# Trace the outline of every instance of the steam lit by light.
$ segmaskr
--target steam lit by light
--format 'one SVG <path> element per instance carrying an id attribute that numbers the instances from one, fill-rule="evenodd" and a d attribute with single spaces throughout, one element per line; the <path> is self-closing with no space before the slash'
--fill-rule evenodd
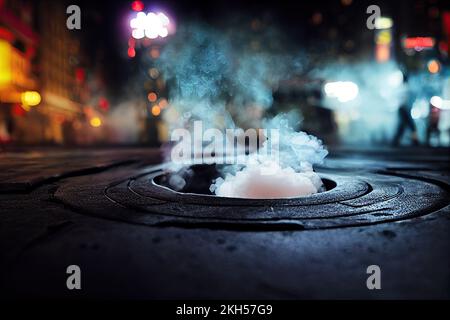
<path id="1" fill-rule="evenodd" d="M 158 69 L 154 68 L 150 68 L 152 69 L 149 69 L 149 74 L 151 78 L 155 79 L 159 77 L 159 73 Z"/>
<path id="2" fill-rule="evenodd" d="M 426 99 L 417 99 L 414 103 L 412 108 L 411 111 L 411 117 L 416 120 L 422 118 L 426 118 L 429 114 L 429 107 L 428 103 Z"/>
<path id="3" fill-rule="evenodd" d="M 440 63 L 436 60 L 432 60 L 428 62 L 427 67 L 429 72 L 433 74 L 435 74 L 439 72 L 440 70 Z"/>
<path id="4" fill-rule="evenodd" d="M 268 161 L 262 164 L 249 164 L 242 170 L 233 175 L 228 174 L 225 179 L 219 177 L 214 184 L 210 187 L 216 195 L 223 197 L 261 199 L 291 198 L 310 195 L 318 192 L 323 184 L 320 178 L 312 169 L 301 172 L 297 172 L 291 167 L 282 168 L 279 164 L 274 161 Z M 265 172 L 271 172 L 271 174 L 265 174 Z"/>
<path id="5" fill-rule="evenodd" d="M 421 116 L 419 109 L 417 109 L 413 108 L 412 110 L 411 108 L 411 117 L 414 119 L 419 119 Z"/>
<path id="6" fill-rule="evenodd" d="M 98 117 L 92 117 L 90 121 L 90 125 L 93 127 L 100 127 L 102 124 L 102 122 L 100 118 Z"/>
<path id="7" fill-rule="evenodd" d="M 160 53 L 159 49 L 155 48 L 152 48 L 150 52 L 150 56 L 154 59 L 155 59 L 159 58 L 160 54 Z"/>
<path id="8" fill-rule="evenodd" d="M 159 105 L 161 109 L 165 109 L 163 108 L 167 107 L 168 103 L 166 99 L 162 98 L 159 102 Z"/>
<path id="9" fill-rule="evenodd" d="M 330 82 L 325 84 L 324 90 L 327 96 L 333 98 L 337 98 L 339 102 L 347 102 L 355 99 L 358 95 L 359 91 L 358 87 L 355 83 L 348 81 L 340 81 L 338 82 Z"/>
<path id="10" fill-rule="evenodd" d="M 403 82 L 404 76 L 403 78 L 403 73 L 399 70 L 398 70 L 394 72 L 388 77 L 388 84 L 393 87 L 399 87 Z"/>
<path id="11" fill-rule="evenodd" d="M 384 30 L 379 32 L 376 38 L 376 44 L 384 45 L 388 45 L 391 44 L 392 40 L 392 34 L 390 30 Z"/>
<path id="12" fill-rule="evenodd" d="M 26 91 L 21 94 L 21 101 L 24 106 L 34 106 L 38 105 L 41 101 L 41 97 L 39 93 L 35 91 Z"/>
<path id="13" fill-rule="evenodd" d="M 390 58 L 390 47 L 387 45 L 385 45 L 377 44 L 375 53 L 377 62 L 385 62 L 389 60 Z"/>
<path id="14" fill-rule="evenodd" d="M 165 14 L 160 12 L 159 13 L 149 12 L 147 15 L 143 12 L 138 12 L 135 18 L 130 20 L 130 26 L 133 30 L 132 31 L 132 37 L 136 39 L 141 39 L 145 37 L 151 39 L 155 39 L 159 37 L 163 38 L 167 37 L 169 31 L 168 29 L 170 22 L 169 18 Z"/>

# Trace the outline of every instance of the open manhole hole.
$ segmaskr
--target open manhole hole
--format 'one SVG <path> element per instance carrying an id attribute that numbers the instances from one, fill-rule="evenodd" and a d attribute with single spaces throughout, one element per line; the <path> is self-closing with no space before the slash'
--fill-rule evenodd
<path id="1" fill-rule="evenodd" d="M 216 196 L 211 190 L 211 186 L 215 181 L 216 179 L 225 177 L 223 173 L 227 166 L 225 165 L 217 165 L 213 164 L 209 165 L 203 164 L 189 166 L 188 170 L 184 169 L 176 172 L 166 172 L 154 178 L 153 183 L 159 186 L 164 187 L 181 194 L 190 194 L 191 196 L 202 195 Z M 336 182 L 327 178 L 321 178 L 323 184 L 322 188 L 318 190 L 318 193 L 329 191 L 336 187 Z M 291 197 L 285 197 L 284 199 L 289 198 L 293 198 Z"/>

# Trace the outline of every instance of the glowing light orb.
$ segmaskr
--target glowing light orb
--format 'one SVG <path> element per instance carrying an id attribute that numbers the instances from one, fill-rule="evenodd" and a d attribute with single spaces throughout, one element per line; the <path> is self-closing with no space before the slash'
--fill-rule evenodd
<path id="1" fill-rule="evenodd" d="M 148 99 L 150 102 L 154 102 L 157 100 L 157 96 L 156 93 L 152 92 L 151 91 L 148 95 Z"/>
<path id="2" fill-rule="evenodd" d="M 339 81 L 337 82 L 329 82 L 325 84 L 324 89 L 325 93 L 328 97 L 335 98 L 340 102 L 344 103 L 353 100 L 358 96 L 359 90 L 358 86 L 354 83 L 349 81 Z"/>
<path id="3" fill-rule="evenodd" d="M 430 104 L 435 107 L 442 110 L 450 110 L 450 100 L 445 100 L 438 96 L 433 96 L 430 100 Z"/>
<path id="4" fill-rule="evenodd" d="M 393 20 L 391 18 L 387 17 L 380 17 L 375 20 L 375 28 L 379 30 L 392 28 L 393 24 Z"/>
<path id="5" fill-rule="evenodd" d="M 135 49 L 130 47 L 130 49 L 129 47 L 127 53 L 130 58 L 134 58 L 136 54 L 136 53 Z"/>
<path id="6" fill-rule="evenodd" d="M 429 72 L 433 74 L 435 74 L 439 72 L 440 70 L 440 63 L 436 60 L 432 60 L 428 62 L 427 67 Z"/>
<path id="7" fill-rule="evenodd" d="M 160 54 L 160 53 L 159 49 L 155 48 L 152 48 L 150 51 L 150 56 L 154 59 L 155 59 L 159 58 Z"/>
<path id="8" fill-rule="evenodd" d="M 24 106 L 37 106 L 41 101 L 41 97 L 39 93 L 35 91 L 26 91 L 21 94 L 21 101 Z"/>
<path id="9" fill-rule="evenodd" d="M 102 124 L 102 122 L 100 118 L 98 117 L 94 117 L 90 119 L 90 124 L 91 126 L 97 128 L 95 127 L 100 127 Z"/>
<path id="10" fill-rule="evenodd" d="M 131 5 L 131 7 L 133 11 L 137 11 L 139 12 L 143 10 L 144 9 L 144 5 L 142 1 L 133 1 Z"/>
<path id="11" fill-rule="evenodd" d="M 433 107 L 441 108 L 442 106 L 443 101 L 441 97 L 437 96 L 433 96 L 430 100 L 431 105 L 435 106 Z"/>
<path id="12" fill-rule="evenodd" d="M 161 109 L 163 109 L 167 107 L 168 103 L 168 101 L 164 98 L 163 98 L 159 101 L 159 105 Z"/>
<path id="13" fill-rule="evenodd" d="M 403 74 L 400 70 L 396 70 L 398 71 L 395 71 L 391 74 L 388 77 L 388 84 L 393 87 L 399 87 L 403 82 L 404 78 Z"/>
<path id="14" fill-rule="evenodd" d="M 152 107 L 151 112 L 153 116 L 159 116 L 161 112 L 161 110 L 159 106 L 157 105 L 156 105 Z"/>
<path id="15" fill-rule="evenodd" d="M 132 29 L 132 37 L 136 39 L 141 39 L 145 37 L 151 39 L 155 39 L 159 37 L 164 38 L 168 36 L 169 32 L 168 27 L 170 23 L 169 18 L 165 14 L 160 12 L 158 13 L 150 12 L 146 14 L 143 12 L 138 12 L 135 18 L 130 20 L 130 26 Z"/>
<path id="16" fill-rule="evenodd" d="M 148 72 L 151 78 L 155 79 L 159 77 L 159 73 L 158 69 L 154 68 L 149 69 L 149 72 Z"/>

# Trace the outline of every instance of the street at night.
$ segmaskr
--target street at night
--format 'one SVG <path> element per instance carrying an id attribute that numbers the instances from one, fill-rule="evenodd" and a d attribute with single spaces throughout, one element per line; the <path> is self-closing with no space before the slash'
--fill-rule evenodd
<path id="1" fill-rule="evenodd" d="M 448 298 L 449 257 L 449 200 L 448 155 L 441 152 L 432 157 L 424 151 L 356 153 L 349 159 L 336 150 L 337 158 L 330 158 L 318 172 L 340 183 L 326 196 L 286 203 L 245 201 L 229 203 L 225 200 L 218 202 L 192 195 L 183 199 L 160 188 L 152 188 L 149 181 L 161 171 L 158 154 L 151 150 L 116 150 L 64 152 L 35 151 L 30 153 L 10 154 L 2 156 L 2 247 L 3 261 L 9 262 L 2 271 L 8 294 L 17 297 L 67 297 L 158 299 L 383 299 Z M 84 285 L 79 293 L 70 291 L 65 286 L 66 266 L 75 263 L 83 267 Z M 366 287 L 366 265 L 379 264 L 384 270 L 382 290 L 373 292 Z M 4 163 L 13 163 L 25 169 L 16 171 Z"/>
<path id="2" fill-rule="evenodd" d="M 0 0 L 0 289 L 2 300 L 171 300 L 173 304 L 158 306 L 166 317 L 277 316 L 286 306 L 275 304 L 283 300 L 449 300 L 450 289 L 450 5 L 442 0 L 365 1 L 361 0 L 208 2 L 204 1 L 100 1 Z"/>

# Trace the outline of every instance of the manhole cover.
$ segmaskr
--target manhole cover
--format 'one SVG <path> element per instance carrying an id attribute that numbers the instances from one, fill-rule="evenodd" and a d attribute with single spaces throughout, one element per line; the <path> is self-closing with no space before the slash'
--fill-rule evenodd
<path id="1" fill-rule="evenodd" d="M 326 187 L 325 191 L 310 196 L 287 199 L 245 199 L 220 197 L 208 194 L 208 186 L 216 175 L 210 166 L 197 166 L 194 170 L 196 179 L 191 188 L 181 191 L 172 190 L 165 182 L 169 178 L 168 164 L 148 168 L 117 173 L 127 177 L 120 179 L 110 173 L 105 176 L 101 174 L 92 177 L 75 179 L 75 184 L 63 185 L 55 195 L 66 204 L 102 217 L 133 223 L 153 225 L 217 228 L 260 229 L 264 230 L 277 229 L 307 229 L 354 226 L 406 219 L 431 213 L 447 205 L 450 199 L 447 185 L 437 180 L 411 176 L 380 170 L 372 172 L 365 172 L 340 169 L 318 171 Z"/>

